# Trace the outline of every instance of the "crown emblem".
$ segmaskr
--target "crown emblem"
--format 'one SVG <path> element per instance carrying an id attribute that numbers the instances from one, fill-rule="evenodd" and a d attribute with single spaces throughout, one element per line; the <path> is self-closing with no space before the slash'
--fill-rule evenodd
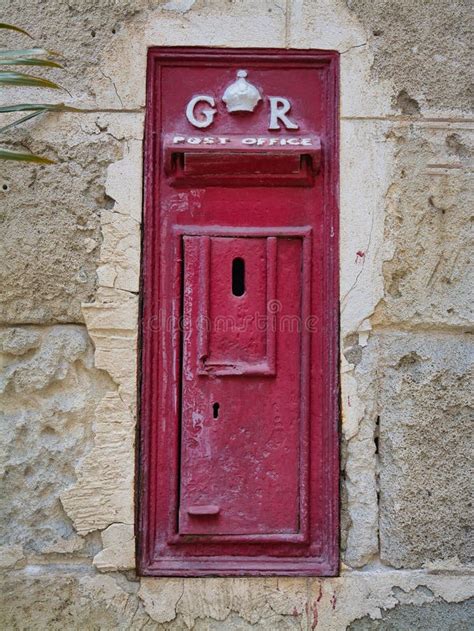
<path id="1" fill-rule="evenodd" d="M 243 111 L 252 112 L 255 108 L 257 104 L 262 98 L 258 89 L 246 80 L 247 75 L 247 71 L 243 70 L 239 70 L 237 73 L 237 79 L 235 82 L 228 86 L 223 95 L 222 99 L 226 105 L 228 112 L 234 112 Z"/>

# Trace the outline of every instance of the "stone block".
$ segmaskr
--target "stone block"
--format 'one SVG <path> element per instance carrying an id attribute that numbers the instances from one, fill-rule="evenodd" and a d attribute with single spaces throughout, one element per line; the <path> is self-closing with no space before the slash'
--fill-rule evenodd
<path id="1" fill-rule="evenodd" d="M 469 335 L 414 333 L 384 333 L 380 342 L 379 384 L 380 528 L 381 555 L 382 561 L 398 568 L 409 568 L 427 566 L 446 560 L 464 564 L 472 562 L 473 555 L 471 526 L 473 522 L 472 419 L 473 346 Z"/>
<path id="2" fill-rule="evenodd" d="M 402 324 L 408 327 L 416 325 L 468 327 L 473 322 L 471 280 L 473 273 L 471 223 L 474 198 L 470 168 L 474 144 L 474 135 L 467 128 L 446 123 L 428 125 L 394 125 L 386 137 L 396 146 L 394 174 L 386 194 L 384 240 L 384 258 L 383 269 L 385 293 L 373 319 L 372 324 Z"/>
<path id="3" fill-rule="evenodd" d="M 162 628 L 145 613 L 143 606 L 137 596 L 138 583 L 123 578 L 118 580 L 106 575 L 97 575 L 85 566 L 77 570 L 48 570 L 47 574 L 33 571 L 18 572 L 7 576 L 2 576 L 2 589 L 0 593 L 0 626 L 4 629 L 35 629 L 35 631 L 59 631 L 108 630 L 133 631 L 145 628 L 151 631 Z"/>
<path id="4" fill-rule="evenodd" d="M 402 115 L 444 116 L 469 114 L 472 107 L 472 96 L 470 92 L 470 62 L 466 44 L 470 38 L 470 3 L 456 1 L 418 2 L 371 0 L 351 0 L 346 3 L 351 12 L 365 30 L 367 43 L 374 57 L 370 75 L 373 80 L 389 81 L 393 87 L 393 107 Z"/>
<path id="5" fill-rule="evenodd" d="M 383 611 L 380 619 L 372 619 L 369 615 L 356 620 L 349 625 L 346 631 L 388 631 L 392 630 L 403 631 L 457 631 L 471 631 L 474 617 L 474 598 L 460 603 L 447 603 L 440 599 L 434 602 L 419 604 L 401 604 L 388 611 Z"/>
<path id="6" fill-rule="evenodd" d="M 10 136 L 35 152 L 56 160 L 56 164 L 46 166 L 14 163 L 3 163 L 0 181 L 0 221 L 2 226 L 0 241 L 0 256 L 3 262 L 0 271 L 2 294 L 0 301 L 0 322 L 15 324 L 73 322 L 82 322 L 81 302 L 92 301 L 97 283 L 96 274 L 101 242 L 100 214 L 114 207 L 114 200 L 105 193 L 106 166 L 121 158 L 124 150 L 123 143 L 105 131 L 106 122 L 102 132 L 95 123 L 101 118 L 97 115 L 65 115 L 46 115 L 27 128 L 20 129 Z M 129 258 L 128 244 L 121 239 L 120 247 L 124 250 L 123 256 Z M 128 277 L 123 282 L 127 289 L 133 280 Z"/>
<path id="7" fill-rule="evenodd" d="M 92 426 L 95 408 L 106 392 L 114 386 L 105 374 L 93 367 L 92 345 L 84 327 L 76 325 L 57 325 L 52 327 L 25 327 L 5 328 L 0 331 L 0 361 L 2 368 L 0 379 L 0 402 L 2 429 L 0 433 L 1 470 L 1 515 L 0 538 L 4 547 L 4 559 L 21 558 L 20 551 L 23 546 L 24 556 L 33 557 L 38 554 L 68 554 L 87 551 L 88 542 L 76 534 L 59 501 L 59 494 L 69 487 L 76 479 L 75 467 L 90 447 L 92 440 Z"/>

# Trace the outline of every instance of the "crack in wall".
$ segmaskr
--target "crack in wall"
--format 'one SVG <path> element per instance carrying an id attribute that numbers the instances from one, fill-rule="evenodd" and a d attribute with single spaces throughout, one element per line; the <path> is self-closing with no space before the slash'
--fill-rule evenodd
<path id="1" fill-rule="evenodd" d="M 114 91 L 123 109 L 124 105 L 124 104 L 116 86 L 116 85 L 112 78 L 109 76 L 99 67 L 98 69 L 104 78 L 108 79 L 112 85 L 114 89 Z"/>

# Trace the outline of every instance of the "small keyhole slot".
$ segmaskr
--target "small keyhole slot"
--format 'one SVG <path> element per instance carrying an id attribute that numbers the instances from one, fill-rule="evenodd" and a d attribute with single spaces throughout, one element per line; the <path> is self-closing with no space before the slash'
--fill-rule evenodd
<path id="1" fill-rule="evenodd" d="M 220 404 L 217 402 L 215 402 L 212 407 L 213 409 L 213 418 L 216 419 L 218 418 L 219 414 L 219 410 Z"/>
<path id="2" fill-rule="evenodd" d="M 233 295 L 238 297 L 242 296 L 245 292 L 245 262 L 242 258 L 238 257 L 233 259 L 232 266 L 232 291 Z"/>

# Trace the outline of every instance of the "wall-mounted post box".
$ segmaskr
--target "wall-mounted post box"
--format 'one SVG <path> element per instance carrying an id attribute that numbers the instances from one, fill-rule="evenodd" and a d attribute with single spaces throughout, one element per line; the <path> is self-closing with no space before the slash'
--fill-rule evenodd
<path id="1" fill-rule="evenodd" d="M 151 49 L 149 57 L 145 175 L 146 197 L 144 225 L 139 522 L 140 572 L 145 575 L 192 576 L 215 575 L 334 575 L 338 568 L 338 523 L 337 240 L 337 52 L 183 49 Z"/>

